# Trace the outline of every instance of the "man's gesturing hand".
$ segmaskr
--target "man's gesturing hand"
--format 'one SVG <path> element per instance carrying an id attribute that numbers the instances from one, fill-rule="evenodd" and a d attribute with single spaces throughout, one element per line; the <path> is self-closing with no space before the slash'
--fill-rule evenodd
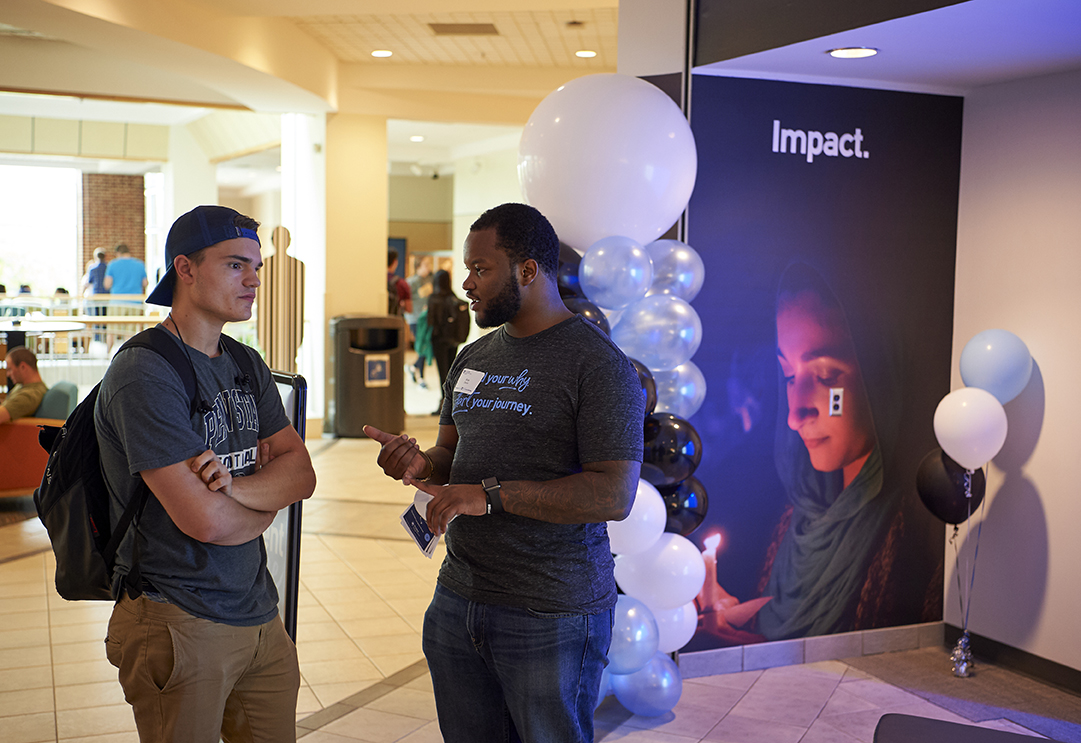
<path id="1" fill-rule="evenodd" d="M 406 434 L 393 435 L 367 425 L 363 427 L 365 435 L 382 445 L 376 462 L 388 476 L 398 480 L 408 477 L 414 479 L 428 475 L 428 462 L 422 454 L 417 442 Z"/>

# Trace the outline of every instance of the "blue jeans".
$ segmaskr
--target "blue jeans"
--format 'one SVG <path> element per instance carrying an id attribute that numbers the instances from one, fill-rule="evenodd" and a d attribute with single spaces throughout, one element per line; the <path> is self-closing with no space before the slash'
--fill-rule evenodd
<path id="1" fill-rule="evenodd" d="M 527 743 L 593 743 L 593 714 L 612 633 L 613 609 L 596 614 L 548 613 L 469 601 L 438 584 L 424 620 L 423 648 L 431 674 L 441 732 L 445 743 L 488 743 L 520 741 Z"/>

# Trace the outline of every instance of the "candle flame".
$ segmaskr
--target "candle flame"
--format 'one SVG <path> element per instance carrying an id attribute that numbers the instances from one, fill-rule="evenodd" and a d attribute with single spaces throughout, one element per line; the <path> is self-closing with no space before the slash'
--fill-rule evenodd
<path id="1" fill-rule="evenodd" d="M 704 546 L 706 547 L 706 551 L 716 551 L 720 545 L 722 538 L 720 534 L 714 534 L 704 540 Z"/>

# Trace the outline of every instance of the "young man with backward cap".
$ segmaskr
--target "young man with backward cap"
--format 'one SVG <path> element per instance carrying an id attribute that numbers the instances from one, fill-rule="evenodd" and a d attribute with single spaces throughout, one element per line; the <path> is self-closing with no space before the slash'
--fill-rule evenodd
<path id="1" fill-rule="evenodd" d="M 197 409 L 193 412 L 178 373 L 161 354 L 140 347 L 117 354 L 102 383 L 94 414 L 104 471 L 112 498 L 112 517 L 116 521 L 143 481 L 153 494 L 119 550 L 116 568 L 119 595 L 109 625 L 106 650 L 132 707 L 141 740 L 191 743 L 295 741 L 295 708 L 300 679 L 296 651 L 278 616 L 278 592 L 267 569 L 262 533 L 270 526 L 277 511 L 313 494 L 316 479 L 307 450 L 286 415 L 267 366 L 252 348 L 242 346 L 256 372 L 251 380 L 220 339 L 224 323 L 249 320 L 262 263 L 256 221 L 222 206 L 201 206 L 175 220 L 166 241 L 167 272 L 146 301 L 172 308 L 160 325 L 181 348 L 195 373 Z"/>
<path id="2" fill-rule="evenodd" d="M 636 372 L 624 354 L 598 328 L 565 308 L 556 283 L 559 243 L 550 224 L 535 208 L 506 203 L 483 214 L 472 226 L 463 252 L 468 276 L 462 285 L 480 327 L 498 328 L 460 351 L 449 372 L 436 446 L 423 452 L 408 435 L 395 436 L 367 426 L 366 434 L 383 444 L 377 461 L 388 475 L 433 496 L 425 512 L 430 529 L 447 537 L 447 553 L 423 627 L 423 645 L 432 678 L 441 733 L 446 743 L 512 741 L 573 743 L 594 741 L 593 716 L 611 637 L 616 591 L 606 521 L 626 518 L 636 494 L 642 455 L 644 400 Z"/>

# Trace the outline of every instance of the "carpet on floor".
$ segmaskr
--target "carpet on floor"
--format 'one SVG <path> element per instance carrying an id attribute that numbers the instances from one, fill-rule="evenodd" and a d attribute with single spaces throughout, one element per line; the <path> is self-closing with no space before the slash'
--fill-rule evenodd
<path id="1" fill-rule="evenodd" d="M 953 676 L 949 649 L 934 647 L 844 659 L 851 666 L 975 722 L 1005 718 L 1017 724 L 1063 743 L 1081 743 L 1081 696 L 1052 686 L 977 658 L 973 675 L 965 679 Z"/>

